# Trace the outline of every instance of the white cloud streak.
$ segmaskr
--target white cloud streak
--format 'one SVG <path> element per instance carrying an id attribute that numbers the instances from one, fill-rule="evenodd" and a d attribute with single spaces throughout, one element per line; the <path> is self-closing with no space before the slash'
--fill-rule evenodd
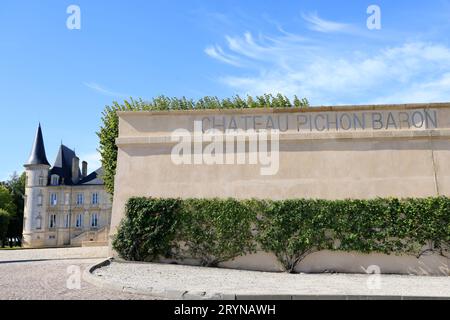
<path id="1" fill-rule="evenodd" d="M 241 36 L 226 36 L 226 51 L 221 49 L 220 57 L 232 57 L 238 61 L 240 69 L 247 67 L 245 75 L 238 72 L 220 76 L 218 80 L 242 94 L 283 93 L 290 96 L 295 94 L 306 97 L 314 104 L 381 103 L 430 102 L 450 100 L 450 48 L 441 44 L 422 42 L 413 42 L 401 43 L 393 47 L 386 47 L 373 50 L 368 54 L 356 50 L 342 53 L 318 42 L 282 33 L 274 37 L 268 37 L 261 35 L 256 38 L 247 31 Z M 232 63 L 211 54 L 210 57 L 232 65 Z M 328 30 L 340 28 L 328 25 Z"/>
<path id="2" fill-rule="evenodd" d="M 356 30 L 351 24 L 341 23 L 323 19 L 319 17 L 317 13 L 309 13 L 307 14 L 302 14 L 303 19 L 308 22 L 308 28 L 314 31 L 326 33 L 343 32 L 352 32 Z"/>
<path id="3" fill-rule="evenodd" d="M 126 94 L 116 92 L 109 89 L 95 82 L 83 82 L 83 85 L 89 88 L 94 91 L 103 95 L 114 97 L 120 97 L 125 98 L 131 96 Z"/>
<path id="4" fill-rule="evenodd" d="M 236 67 L 240 67 L 241 66 L 241 62 L 240 61 L 237 57 L 225 54 L 220 46 L 210 46 L 205 49 L 205 53 L 212 58 L 216 59 L 222 62 Z"/>

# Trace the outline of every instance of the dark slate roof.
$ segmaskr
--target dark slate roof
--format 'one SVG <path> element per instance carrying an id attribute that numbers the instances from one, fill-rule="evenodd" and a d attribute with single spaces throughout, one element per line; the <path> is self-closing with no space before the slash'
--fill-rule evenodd
<path id="1" fill-rule="evenodd" d="M 51 178 L 51 175 L 58 175 L 60 178 L 60 184 L 72 185 L 72 162 L 76 155 L 74 151 L 67 147 L 62 144 L 59 149 L 57 157 L 53 166 L 49 174 L 49 178 Z M 79 169 L 79 174 L 81 177 L 81 173 Z"/>
<path id="2" fill-rule="evenodd" d="M 104 181 L 102 180 L 103 170 L 102 168 L 98 169 L 87 176 L 83 178 L 81 174 L 80 168 L 78 168 L 79 181 L 75 184 L 72 182 L 72 166 L 73 160 L 76 156 L 75 151 L 61 144 L 55 161 L 53 166 L 49 171 L 49 185 L 50 185 L 52 176 L 55 175 L 59 176 L 59 184 L 62 185 L 103 185 Z M 44 144 L 41 126 L 39 123 L 31 154 L 29 159 L 27 165 L 50 165 L 47 159 Z"/>
<path id="3" fill-rule="evenodd" d="M 36 135 L 35 139 L 30 156 L 30 157 L 27 164 L 30 165 L 50 165 L 47 159 L 45 149 L 42 132 L 40 124 L 39 124 Z"/>
<path id="4" fill-rule="evenodd" d="M 80 180 L 78 184 L 81 185 L 103 185 L 104 183 L 103 178 L 102 180 L 103 172 L 103 168 L 99 168 L 99 169 L 93 172 L 81 180 Z"/>
<path id="5" fill-rule="evenodd" d="M 79 185 L 103 185 L 105 182 L 100 178 L 103 174 L 103 169 L 101 168 L 93 172 L 87 176 L 83 178 L 79 169 L 79 174 L 80 180 L 75 185 L 72 180 L 72 162 L 76 155 L 75 151 L 63 145 L 61 145 L 56 159 L 54 164 L 49 173 L 49 182 L 50 184 L 52 175 L 57 175 L 60 177 L 59 184 L 70 185 L 68 186 Z"/>

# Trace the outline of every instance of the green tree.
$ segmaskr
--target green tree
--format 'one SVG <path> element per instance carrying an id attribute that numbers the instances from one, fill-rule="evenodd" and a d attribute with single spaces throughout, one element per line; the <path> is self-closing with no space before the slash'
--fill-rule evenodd
<path id="1" fill-rule="evenodd" d="M 13 214 L 16 210 L 16 208 L 12 194 L 6 185 L 1 185 L 0 188 L 0 209 L 2 209 L 10 214 Z"/>
<path id="2" fill-rule="evenodd" d="M 6 244 L 6 238 L 9 224 L 10 220 L 10 213 L 3 209 L 0 209 L 0 240 L 2 244 L 3 249 L 4 248 Z"/>
<path id="3" fill-rule="evenodd" d="M 24 171 L 20 176 L 15 171 L 10 179 L 5 183 L 5 185 L 11 193 L 13 201 L 15 207 L 15 211 L 11 213 L 11 219 L 8 231 L 7 236 L 13 238 L 21 238 L 22 231 L 23 225 L 24 203 L 25 187 L 26 175 Z"/>

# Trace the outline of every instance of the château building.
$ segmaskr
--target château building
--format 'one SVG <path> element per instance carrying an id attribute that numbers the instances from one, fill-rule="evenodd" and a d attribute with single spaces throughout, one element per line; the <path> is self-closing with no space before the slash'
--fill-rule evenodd
<path id="1" fill-rule="evenodd" d="M 74 246 L 107 245 L 112 205 L 110 195 L 106 192 L 102 178 L 102 168 L 88 174 L 88 163 L 83 161 L 80 168 L 80 160 L 73 150 L 61 144 L 54 165 L 50 165 L 47 159 L 41 127 L 39 124 L 29 160 L 25 165 L 26 175 L 26 183 L 23 236 L 23 246 L 28 248 Z"/>

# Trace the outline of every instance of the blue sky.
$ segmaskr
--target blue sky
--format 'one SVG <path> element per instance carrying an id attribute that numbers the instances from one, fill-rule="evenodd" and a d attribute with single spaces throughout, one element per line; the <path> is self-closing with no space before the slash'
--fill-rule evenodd
<path id="1" fill-rule="evenodd" d="M 38 121 L 42 123 L 48 158 L 53 162 L 60 142 L 75 149 L 81 158 L 91 163 L 91 169 L 98 164 L 96 132 L 100 124 L 101 112 L 105 105 L 131 97 L 149 99 L 160 94 L 196 98 L 206 95 L 224 97 L 236 94 L 260 94 L 268 91 L 307 97 L 313 105 L 450 101 L 450 1 L 388 0 L 384 1 L 342 0 L 298 0 L 292 1 L 220 0 L 135 0 L 131 1 L 105 0 L 38 1 L 2 0 L 0 8 L 0 99 L 1 103 L 0 134 L 0 181 L 16 170 L 21 171 L 23 163 L 27 160 Z M 66 27 L 67 7 L 73 3 L 81 8 L 81 30 L 70 30 Z M 381 30 L 368 30 L 366 23 L 368 5 L 378 5 L 381 10 Z"/>

